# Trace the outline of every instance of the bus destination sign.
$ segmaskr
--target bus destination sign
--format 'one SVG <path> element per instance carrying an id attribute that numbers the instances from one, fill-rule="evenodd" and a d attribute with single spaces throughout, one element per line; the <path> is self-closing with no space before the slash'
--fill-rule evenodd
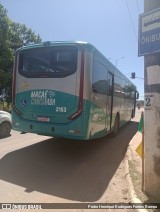
<path id="1" fill-rule="evenodd" d="M 144 56 L 142 55 L 158 52 L 160 52 L 160 8 L 147 13 L 144 13 L 139 16 L 139 30 L 138 49 L 138 56 Z"/>

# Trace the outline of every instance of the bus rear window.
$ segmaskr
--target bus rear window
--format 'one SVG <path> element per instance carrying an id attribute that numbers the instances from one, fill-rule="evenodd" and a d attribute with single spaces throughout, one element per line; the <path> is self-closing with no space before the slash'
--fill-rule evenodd
<path id="1" fill-rule="evenodd" d="M 62 78 L 71 75 L 76 72 L 77 68 L 77 64 L 78 50 L 76 47 L 72 46 L 68 47 L 64 46 L 61 46 L 57 47 L 47 47 L 30 49 L 26 50 L 22 50 L 19 54 L 19 73 L 23 76 L 27 77 L 28 78 Z"/>

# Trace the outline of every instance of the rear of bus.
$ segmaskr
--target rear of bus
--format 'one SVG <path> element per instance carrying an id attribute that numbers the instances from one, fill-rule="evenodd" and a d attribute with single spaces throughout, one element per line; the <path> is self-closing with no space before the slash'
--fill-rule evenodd
<path id="1" fill-rule="evenodd" d="M 84 78 L 84 68 L 85 52 L 83 43 L 51 42 L 44 42 L 46 43 L 31 46 L 23 47 L 17 51 L 15 60 L 13 82 L 13 110 L 12 114 L 13 124 L 13 129 L 19 131 L 37 133 L 37 134 L 79 139 L 83 140 L 87 139 L 87 111 L 84 110 L 83 90 Z"/>

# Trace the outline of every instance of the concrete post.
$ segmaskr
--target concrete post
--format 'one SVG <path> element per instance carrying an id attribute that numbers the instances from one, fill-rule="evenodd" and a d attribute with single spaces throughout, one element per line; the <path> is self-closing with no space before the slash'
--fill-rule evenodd
<path id="1" fill-rule="evenodd" d="M 144 55 L 144 82 L 145 98 L 145 102 L 144 133 L 144 188 L 145 192 L 150 195 L 157 200 L 160 200 L 160 53 L 152 53 L 154 54 Z M 160 8 L 160 0 L 144 0 L 144 12 L 148 12 L 154 9 Z"/>

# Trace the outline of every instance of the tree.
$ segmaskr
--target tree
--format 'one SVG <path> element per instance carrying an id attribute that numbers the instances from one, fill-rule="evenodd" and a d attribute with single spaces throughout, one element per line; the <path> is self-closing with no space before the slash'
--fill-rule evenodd
<path id="1" fill-rule="evenodd" d="M 0 3 L 0 96 L 2 92 L 2 91 L 6 90 L 9 92 L 11 92 L 12 78 L 12 70 L 14 58 L 14 55 L 16 50 L 24 45 L 32 44 L 37 43 L 41 43 L 42 41 L 39 34 L 37 35 L 33 32 L 31 28 L 27 28 L 25 24 L 16 23 L 9 19 L 7 15 L 7 11 Z M 7 96 L 11 96 L 11 93 L 10 94 Z"/>
<path id="2" fill-rule="evenodd" d="M 32 44 L 40 43 L 42 41 L 39 35 L 35 35 L 35 34 L 30 27 L 30 29 L 27 28 L 25 24 L 21 24 L 13 22 L 12 22 L 10 26 L 11 35 L 10 40 L 10 44 L 12 49 L 15 50 L 20 47 L 25 45 Z"/>
<path id="3" fill-rule="evenodd" d="M 1 4 L 0 5 L 0 71 L 8 71 L 11 67 L 13 63 L 13 51 L 10 46 L 9 44 L 10 30 L 9 31 L 10 25 L 10 21 L 8 17 L 7 18 L 7 13 L 6 8 L 5 10 Z"/>

